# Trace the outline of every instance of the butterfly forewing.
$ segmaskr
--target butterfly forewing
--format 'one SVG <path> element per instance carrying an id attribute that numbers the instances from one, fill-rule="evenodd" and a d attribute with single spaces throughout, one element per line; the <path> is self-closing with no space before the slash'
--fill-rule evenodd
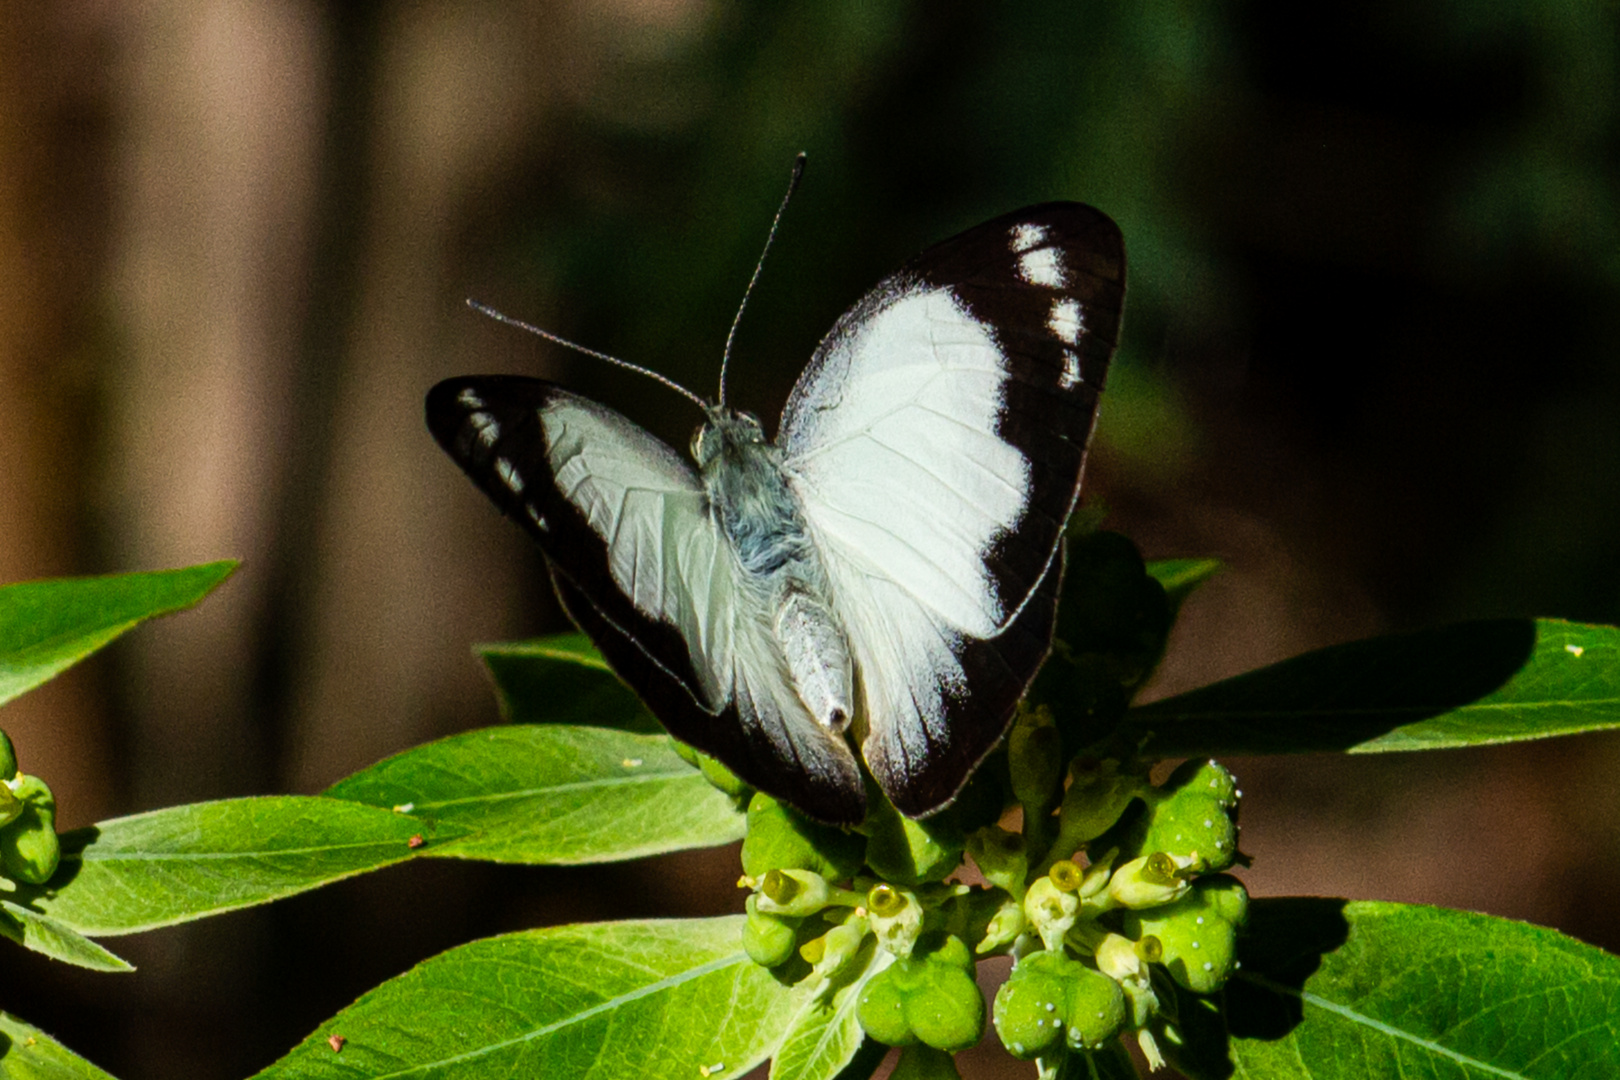
<path id="1" fill-rule="evenodd" d="M 865 686 L 868 733 L 864 754 L 889 797 L 908 815 L 927 815 L 947 803 L 1000 736 L 1050 645 L 1063 525 L 1077 497 L 1083 461 L 1123 304 L 1124 254 L 1119 231 L 1105 215 L 1079 204 L 1046 204 L 993 220 L 930 249 L 878 285 L 835 325 L 792 392 L 779 435 L 786 471 L 823 554 Z"/>
<path id="2" fill-rule="evenodd" d="M 560 597 L 576 621 L 591 635 L 610 662 L 676 737 L 721 760 L 744 779 L 794 803 L 824 821 L 859 821 L 864 809 L 864 791 L 848 745 L 816 724 L 780 676 L 762 625 L 769 617 L 737 583 L 735 562 L 711 515 L 702 485 L 691 466 L 673 450 L 615 411 L 541 380 L 504 376 L 447 379 L 427 396 L 428 424 L 436 439 L 498 506 L 526 528 L 548 556 Z"/>

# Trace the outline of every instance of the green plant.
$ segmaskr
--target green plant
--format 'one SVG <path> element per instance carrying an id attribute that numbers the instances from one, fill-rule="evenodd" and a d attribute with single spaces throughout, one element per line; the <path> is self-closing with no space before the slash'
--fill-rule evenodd
<path id="1" fill-rule="evenodd" d="M 1044 1076 L 1134 1077 L 1124 1038 L 1195 1077 L 1604 1076 L 1620 1074 L 1620 959 L 1541 927 L 1430 907 L 1308 898 L 1248 898 L 1237 877 L 1236 782 L 1214 755 L 1436 749 L 1568 734 L 1620 726 L 1620 629 L 1544 620 L 1486 621 L 1332 647 L 1145 707 L 1129 703 L 1157 662 L 1181 600 L 1219 567 L 1209 559 L 1144 564 L 1128 540 L 1096 532 L 1073 538 L 1055 649 L 1005 741 L 946 812 L 916 823 L 879 804 L 857 832 L 817 826 L 649 729 L 646 714 L 579 634 L 481 650 L 512 721 L 411 749 L 341 781 L 321 796 L 234 799 L 148 812 L 65 834 L 50 868 L 48 794 L 2 747 L 0 929 L 23 945 L 67 962 L 113 972 L 129 966 L 96 941 L 258 904 L 414 857 L 586 865 L 744 839 L 746 915 L 557 926 L 472 942 L 433 958 L 366 994 L 261 1073 L 260 1077 L 733 1077 L 769 1058 L 779 1080 L 869 1077 L 890 1044 L 904 1046 L 895 1077 L 954 1077 L 953 1055 L 991 1028 Z M 0 588 L 0 702 L 42 682 L 146 618 L 195 604 L 234 568 L 219 562 L 186 570 Z M 27 1024 L 0 1015 L 0 1075 L 69 1078 L 107 1075 Z M 1021 958 L 987 1014 L 973 978 L 976 957 L 1010 952 Z M 1148 767 L 1170 757 L 1188 760 L 1155 785 Z M 985 884 L 954 881 L 965 855 Z"/>

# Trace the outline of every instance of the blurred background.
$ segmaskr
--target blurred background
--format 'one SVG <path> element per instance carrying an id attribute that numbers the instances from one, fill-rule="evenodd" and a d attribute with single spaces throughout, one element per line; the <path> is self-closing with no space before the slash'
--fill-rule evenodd
<path id="1" fill-rule="evenodd" d="M 498 718 L 470 644 L 560 630 L 538 555 L 434 447 L 420 419 L 424 391 L 452 373 L 542 373 L 609 401 L 683 448 L 697 415 L 668 391 L 493 324 L 462 306 L 468 296 L 712 392 L 723 340 L 797 150 L 811 163 L 738 338 L 732 397 L 771 417 L 820 336 L 863 289 L 926 244 L 1013 207 L 1058 197 L 1093 202 L 1120 221 L 1131 253 L 1129 313 L 1088 477 L 1088 496 L 1150 556 L 1220 555 L 1229 568 L 1189 604 L 1153 693 L 1166 694 L 1341 640 L 1473 617 L 1528 614 L 1620 623 L 1620 8 L 1609 2 L 1377 3 L 863 0 L 804 5 L 704 0 L 356 3 L 310 0 L 9 3 L 0 22 L 0 582 L 241 558 L 243 569 L 197 610 L 152 626 L 4 710 L 25 767 L 55 786 L 64 827 L 190 800 L 268 792 L 310 792 L 395 750 Z M 0 969 L 0 1002 L 125 1079 L 245 1077 L 372 985 L 470 937 L 561 921 L 740 910 L 732 849 L 586 871 L 419 864 L 258 910 L 111 944 L 141 967 L 133 976 L 92 975 L 10 948 Z M 1493 750 L 1370 758 L 1239 761 L 1250 891 L 1426 901 L 1532 920 L 1620 949 L 1620 739 L 1589 737 Z M 980 1050 L 970 1076 L 1029 1075 Z"/>

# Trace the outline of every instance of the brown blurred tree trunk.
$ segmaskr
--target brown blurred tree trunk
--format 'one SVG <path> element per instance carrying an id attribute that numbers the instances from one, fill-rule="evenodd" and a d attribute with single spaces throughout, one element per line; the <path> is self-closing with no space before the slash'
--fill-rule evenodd
<path id="1" fill-rule="evenodd" d="M 97 27 L 75 18 L 76 8 L 56 5 L 9 5 L 0 23 L 0 583 L 83 572 L 88 561 L 83 500 L 93 489 L 94 366 L 86 330 L 102 279 L 102 238 L 107 215 L 107 86 L 100 72 L 107 51 Z M 78 669 L 5 706 L 0 725 L 11 734 L 26 770 L 45 777 L 55 790 L 64 828 L 84 824 L 108 812 L 116 802 L 107 775 L 103 716 L 97 705 L 95 669 Z"/>

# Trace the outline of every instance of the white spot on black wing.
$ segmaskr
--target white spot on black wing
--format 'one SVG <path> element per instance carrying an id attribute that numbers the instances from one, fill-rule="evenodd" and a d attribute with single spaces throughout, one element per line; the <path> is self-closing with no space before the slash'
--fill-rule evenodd
<path id="1" fill-rule="evenodd" d="M 1044 225 L 1028 222 L 1021 222 L 1011 227 L 1009 231 L 1011 248 L 1014 253 L 1023 253 L 1046 243 L 1048 232 Z"/>
<path id="2" fill-rule="evenodd" d="M 1064 364 L 1063 370 L 1059 377 L 1059 387 L 1066 391 L 1071 389 L 1081 381 L 1081 373 L 1079 356 L 1072 350 L 1063 350 Z"/>
<path id="3" fill-rule="evenodd" d="M 482 409 L 485 405 L 484 401 L 470 386 L 459 391 L 456 400 L 462 405 L 470 409 Z"/>
<path id="4" fill-rule="evenodd" d="M 500 436 L 500 425 L 493 415 L 487 412 L 477 411 L 468 415 L 468 423 L 474 428 L 478 440 L 487 447 L 492 447 Z"/>
<path id="5" fill-rule="evenodd" d="M 1047 321 L 1048 329 L 1061 341 L 1070 346 L 1076 346 L 1085 328 L 1083 312 L 1079 301 L 1071 297 L 1063 297 L 1054 301 Z"/>
<path id="6" fill-rule="evenodd" d="M 502 482 L 515 494 L 521 494 L 524 488 L 524 482 L 511 462 L 506 457 L 497 457 L 495 461 L 495 469 Z"/>
<path id="7" fill-rule="evenodd" d="M 1018 272 L 1020 277 L 1030 284 L 1056 289 L 1064 288 L 1065 282 L 1059 251 L 1054 248 L 1043 248 L 1020 255 L 1018 262 Z"/>

